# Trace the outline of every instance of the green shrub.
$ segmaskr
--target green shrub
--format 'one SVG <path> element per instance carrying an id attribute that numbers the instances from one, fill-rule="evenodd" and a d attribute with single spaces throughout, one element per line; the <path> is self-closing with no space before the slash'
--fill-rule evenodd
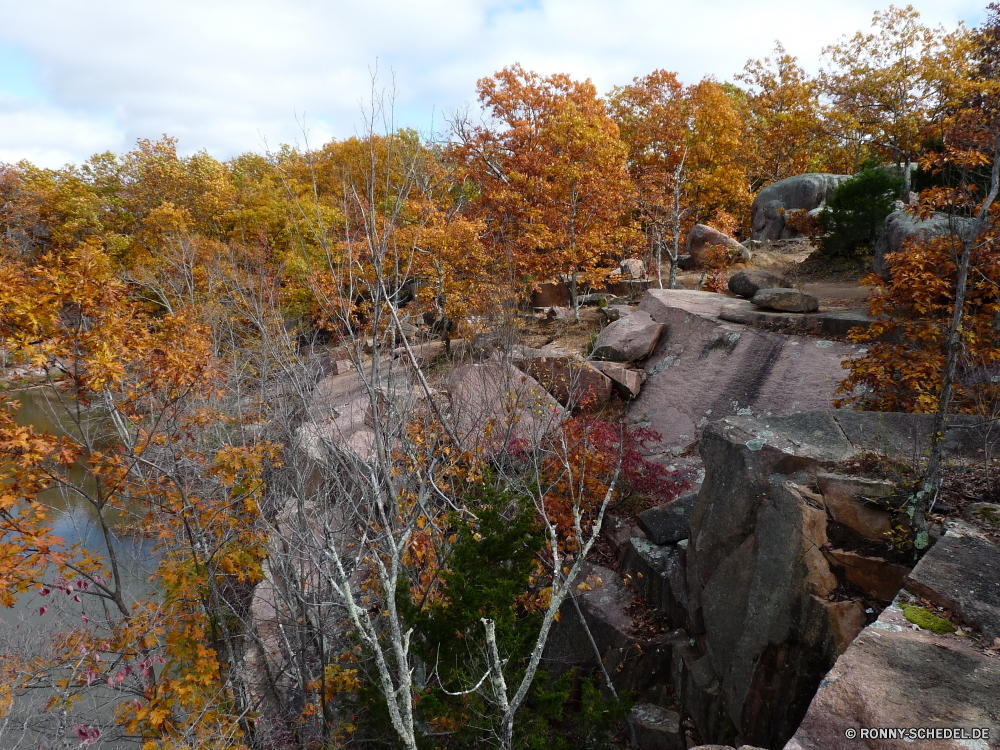
<path id="1" fill-rule="evenodd" d="M 865 170 L 838 186 L 820 217 L 822 227 L 829 234 L 823 239 L 822 248 L 823 254 L 832 257 L 853 255 L 873 247 L 884 224 L 886 216 L 894 211 L 894 203 L 900 196 L 904 180 L 892 176 L 884 169 L 874 168 Z"/>

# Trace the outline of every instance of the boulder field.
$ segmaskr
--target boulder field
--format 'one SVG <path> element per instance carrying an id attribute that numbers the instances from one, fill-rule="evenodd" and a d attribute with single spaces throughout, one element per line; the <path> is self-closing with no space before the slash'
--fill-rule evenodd
<path id="1" fill-rule="evenodd" d="M 968 522 L 951 520 L 931 530 L 932 546 L 916 565 L 891 542 L 913 457 L 923 453 L 932 424 L 930 415 L 871 413 L 832 408 L 845 358 L 861 353 L 861 347 L 820 337 L 866 324 L 865 316 L 763 312 L 749 301 L 705 292 L 649 290 L 637 309 L 616 307 L 594 345 L 595 360 L 552 348 L 516 347 L 454 367 L 429 395 L 413 381 L 408 357 L 393 357 L 376 378 L 338 361 L 327 362 L 312 397 L 314 418 L 298 431 L 316 463 L 331 460 L 333 452 L 363 460 L 370 452 L 375 422 L 399 409 L 420 413 L 432 398 L 464 441 L 497 441 L 486 424 L 525 438 L 531 446 L 584 402 L 605 402 L 614 389 L 627 402 L 626 420 L 661 432 L 660 459 L 692 468 L 692 491 L 633 516 L 609 516 L 604 528 L 607 556 L 587 569 L 586 584 L 562 606 L 541 666 L 553 677 L 571 668 L 605 669 L 617 691 L 630 691 L 637 698 L 631 721 L 640 750 L 685 750 L 702 741 L 704 750 L 818 750 L 856 747 L 979 750 L 1000 747 L 1000 548 Z M 995 456 L 998 431 L 982 420 L 955 417 L 946 429 L 943 446 L 947 460 L 980 460 L 983 449 Z M 865 740 L 849 737 L 845 730 L 872 727 L 979 727 L 990 739 Z M 932 632 L 935 612 L 951 618 L 940 632 Z M 418 360 L 440 353 L 431 347 L 417 351 Z M 980 503 L 983 516 L 998 506 Z"/>

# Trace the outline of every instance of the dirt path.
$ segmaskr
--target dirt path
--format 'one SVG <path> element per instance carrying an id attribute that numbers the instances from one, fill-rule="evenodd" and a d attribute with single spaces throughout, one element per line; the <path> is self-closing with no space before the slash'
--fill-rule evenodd
<path id="1" fill-rule="evenodd" d="M 821 310 L 830 310 L 863 309 L 867 307 L 866 300 L 871 288 L 861 285 L 857 282 L 815 282 L 802 284 L 804 291 L 815 296 L 819 301 Z"/>

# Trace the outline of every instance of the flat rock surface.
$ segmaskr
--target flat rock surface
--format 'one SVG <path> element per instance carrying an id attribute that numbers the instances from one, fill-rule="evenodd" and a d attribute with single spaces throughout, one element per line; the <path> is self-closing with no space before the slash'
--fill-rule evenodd
<path id="1" fill-rule="evenodd" d="M 840 657 L 821 684 L 799 728 L 783 750 L 986 750 L 1000 747 L 1000 657 L 987 655 L 973 648 L 966 638 L 952 634 L 940 635 L 913 628 L 897 606 L 885 609 L 876 622 L 866 627 Z M 969 732 L 976 728 L 989 730 L 989 740 L 862 738 L 860 730 L 874 728 L 962 728 Z"/>
<path id="2" fill-rule="evenodd" d="M 968 536 L 960 536 L 950 531 L 924 555 L 906 579 L 906 587 L 914 593 L 952 611 L 966 623 L 981 631 L 989 643 L 1000 636 L 1000 548 L 983 540 Z"/>
<path id="3" fill-rule="evenodd" d="M 871 318 L 862 310 L 841 310 L 812 313 L 801 313 L 767 310 L 755 307 L 747 300 L 734 300 L 723 306 L 719 314 L 720 320 L 757 326 L 790 328 L 797 327 L 814 334 L 845 336 L 849 334 L 852 328 L 858 327 L 866 329 L 871 326 Z"/>
<path id="4" fill-rule="evenodd" d="M 479 440 L 494 445 L 505 445 L 509 439 L 525 438 L 532 445 L 537 445 L 545 435 L 566 417 L 566 410 L 535 379 L 508 363 L 498 359 L 492 359 L 479 364 L 468 364 L 457 368 L 449 375 L 448 386 L 452 410 L 452 419 L 460 438 L 471 444 Z"/>
<path id="5" fill-rule="evenodd" d="M 635 424 L 647 424 L 663 436 L 659 450 L 682 449 L 695 441 L 702 427 L 712 420 L 735 415 L 775 415 L 830 408 L 839 382 L 847 375 L 841 364 L 846 357 L 857 352 L 858 346 L 800 335 L 788 335 L 723 321 L 719 313 L 738 302 L 750 309 L 750 303 L 725 295 L 697 291 L 649 290 L 639 309 L 666 326 L 654 351 L 644 364 L 647 375 L 641 394 L 629 407 L 629 420 Z"/>

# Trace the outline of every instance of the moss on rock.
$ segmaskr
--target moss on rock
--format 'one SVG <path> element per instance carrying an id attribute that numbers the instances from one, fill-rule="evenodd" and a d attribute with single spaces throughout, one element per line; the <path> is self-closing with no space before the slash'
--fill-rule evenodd
<path id="1" fill-rule="evenodd" d="M 939 634 L 955 632 L 956 628 L 947 620 L 934 614 L 925 608 L 920 606 L 912 605 L 903 605 L 902 608 L 904 615 L 908 621 L 917 625 L 921 628 Z"/>

